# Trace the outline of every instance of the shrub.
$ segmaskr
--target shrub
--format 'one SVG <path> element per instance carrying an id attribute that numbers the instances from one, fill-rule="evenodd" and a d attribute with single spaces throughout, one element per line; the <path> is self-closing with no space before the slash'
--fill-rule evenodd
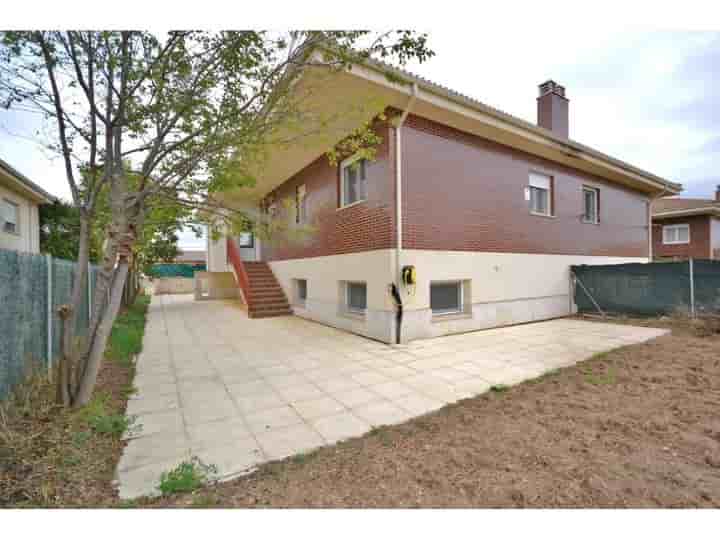
<path id="1" fill-rule="evenodd" d="M 163 495 L 192 492 L 199 488 L 215 474 L 217 473 L 217 468 L 213 465 L 204 464 L 200 459 L 194 456 L 190 460 L 181 462 L 177 467 L 169 471 L 162 473 L 158 488 Z"/>

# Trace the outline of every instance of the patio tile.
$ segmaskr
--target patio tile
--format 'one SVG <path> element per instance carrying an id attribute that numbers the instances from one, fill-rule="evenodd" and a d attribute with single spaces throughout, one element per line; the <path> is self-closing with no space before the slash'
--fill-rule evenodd
<path id="1" fill-rule="evenodd" d="M 162 462 L 172 459 L 181 459 L 189 455 L 190 447 L 183 431 L 168 434 L 162 433 L 140 437 L 129 440 L 117 465 L 118 470 L 126 470 L 153 463 Z"/>
<path id="2" fill-rule="evenodd" d="M 193 454 L 197 456 L 203 464 L 214 466 L 217 470 L 215 474 L 218 479 L 228 479 L 249 472 L 260 463 L 266 460 L 266 457 L 257 443 L 254 438 L 245 438 L 226 445 L 219 445 L 211 447 L 199 448 L 196 452 L 194 449 Z"/>
<path id="3" fill-rule="evenodd" d="M 241 418 L 234 418 L 231 420 L 219 420 L 191 425 L 187 426 L 188 438 L 189 445 L 193 451 L 207 447 L 226 446 L 231 444 L 248 438 L 252 438 L 252 433 Z"/>
<path id="4" fill-rule="evenodd" d="M 232 396 L 241 412 L 246 415 L 260 411 L 271 409 L 287 405 L 288 401 L 279 394 L 274 391 L 267 391 L 269 392 L 256 393 L 248 395 Z"/>
<path id="5" fill-rule="evenodd" d="M 326 393 L 315 385 L 308 383 L 301 384 L 277 389 L 277 391 L 284 399 L 290 402 L 301 401 L 320 398 L 326 395 Z"/>
<path id="6" fill-rule="evenodd" d="M 396 381 L 391 381 L 387 382 L 368 386 L 367 389 L 387 399 L 393 399 L 413 393 L 413 389 L 411 387 Z"/>
<path id="7" fill-rule="evenodd" d="M 408 412 L 402 409 L 389 401 L 380 401 L 358 406 L 350 411 L 373 426 L 389 425 L 401 422 L 407 420 L 410 416 Z"/>
<path id="8" fill-rule="evenodd" d="M 141 413 L 160 412 L 179 408 L 179 403 L 177 393 L 169 394 L 162 394 L 156 395 L 147 393 L 143 393 L 141 398 L 128 400 L 126 412 L 127 415 L 136 415 Z"/>
<path id="9" fill-rule="evenodd" d="M 331 392 L 329 394 L 332 398 L 338 401 L 347 407 L 351 408 L 375 401 L 381 401 L 383 398 L 374 392 L 366 388 L 359 387 Z"/>
<path id="10" fill-rule="evenodd" d="M 262 379 L 238 383 L 227 383 L 227 391 L 234 397 L 242 397 L 252 395 L 273 393 L 273 389 L 268 382 Z"/>
<path id="11" fill-rule="evenodd" d="M 277 389 L 306 383 L 307 379 L 296 373 L 284 375 L 272 375 L 265 378 L 266 381 L 272 386 Z"/>
<path id="12" fill-rule="evenodd" d="M 387 382 L 391 381 L 387 376 L 383 375 L 376 371 L 367 370 L 362 372 L 355 373 L 350 375 L 352 379 L 361 385 L 366 386 Z"/>
<path id="13" fill-rule="evenodd" d="M 184 431 L 184 424 L 180 409 L 176 410 L 139 414 L 132 433 L 126 436 L 132 438 L 135 436 L 145 436 L 158 433 L 179 433 Z"/>
<path id="14" fill-rule="evenodd" d="M 426 396 L 416 392 L 412 393 L 393 400 L 393 402 L 404 410 L 413 415 L 423 415 L 441 408 L 446 405 L 443 401 Z"/>
<path id="15" fill-rule="evenodd" d="M 282 406 L 263 410 L 246 415 L 245 419 L 252 432 L 257 436 L 267 431 L 302 423 L 304 421 L 295 410 L 289 406 Z"/>
<path id="16" fill-rule="evenodd" d="M 350 374 L 352 375 L 317 381 L 315 383 L 318 387 L 327 392 L 335 392 L 360 388 L 362 384 L 350 377 L 355 374 Z"/>
<path id="17" fill-rule="evenodd" d="M 343 411 L 345 408 L 341 403 L 327 396 L 305 401 L 293 402 L 291 405 L 302 417 L 308 420 L 330 415 Z"/>
<path id="18" fill-rule="evenodd" d="M 199 424 L 211 421 L 223 419 L 236 418 L 239 416 L 239 412 L 230 399 L 217 400 L 219 401 L 200 405 L 195 405 L 191 407 L 183 407 L 183 414 L 186 425 L 190 425 Z"/>
<path id="19" fill-rule="evenodd" d="M 346 439 L 360 436 L 366 433 L 372 429 L 370 424 L 351 413 L 346 411 L 342 413 L 323 417 L 312 421 L 313 426 L 328 443 L 335 443 Z"/>
<path id="20" fill-rule="evenodd" d="M 314 430 L 305 423 L 300 424 L 280 429 L 275 429 L 257 435 L 257 439 L 262 449 L 269 459 L 281 459 L 296 454 L 314 449 L 325 444 L 324 439 Z"/>

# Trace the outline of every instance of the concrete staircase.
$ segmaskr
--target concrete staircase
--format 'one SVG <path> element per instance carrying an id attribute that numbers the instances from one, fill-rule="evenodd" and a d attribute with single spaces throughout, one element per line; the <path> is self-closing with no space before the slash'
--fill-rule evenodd
<path id="1" fill-rule="evenodd" d="M 259 318 L 291 315 L 292 311 L 283 290 L 266 262 L 257 262 L 243 261 L 249 284 L 248 291 L 248 317 L 253 318 Z"/>

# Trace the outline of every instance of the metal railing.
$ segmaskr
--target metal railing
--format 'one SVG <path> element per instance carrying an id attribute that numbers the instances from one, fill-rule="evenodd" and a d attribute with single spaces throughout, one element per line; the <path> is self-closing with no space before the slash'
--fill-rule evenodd
<path id="1" fill-rule="evenodd" d="M 228 236 L 226 239 L 227 251 L 228 260 L 233 268 L 236 280 L 242 292 L 243 298 L 248 309 L 250 312 L 251 302 L 249 277 L 244 264 L 240 255 L 239 249 L 232 237 Z"/>

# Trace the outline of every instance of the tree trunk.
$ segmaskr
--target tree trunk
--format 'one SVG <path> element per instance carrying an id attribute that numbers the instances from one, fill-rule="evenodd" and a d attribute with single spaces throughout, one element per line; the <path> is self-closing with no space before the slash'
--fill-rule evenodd
<path id="1" fill-rule="evenodd" d="M 89 348 L 84 359 L 84 369 L 81 376 L 78 389 L 72 404 L 75 407 L 83 406 L 90 400 L 102 362 L 109 336 L 120 307 L 124 287 L 128 272 L 128 260 L 121 260 L 116 269 L 110 289 L 110 299 L 99 320 L 93 335 L 89 336 Z"/>
<path id="2" fill-rule="evenodd" d="M 66 310 L 62 328 L 60 356 L 58 362 L 56 392 L 56 402 L 64 406 L 69 405 L 72 399 L 71 387 L 76 386 L 70 381 L 73 377 L 73 364 L 72 359 L 77 357 L 77 350 L 75 350 L 75 340 L 77 324 L 77 318 L 82 307 L 84 295 L 88 293 L 86 281 L 89 256 L 89 233 L 90 229 L 87 217 L 81 215 L 80 220 L 79 242 L 77 268 L 74 278 L 70 302 Z"/>

